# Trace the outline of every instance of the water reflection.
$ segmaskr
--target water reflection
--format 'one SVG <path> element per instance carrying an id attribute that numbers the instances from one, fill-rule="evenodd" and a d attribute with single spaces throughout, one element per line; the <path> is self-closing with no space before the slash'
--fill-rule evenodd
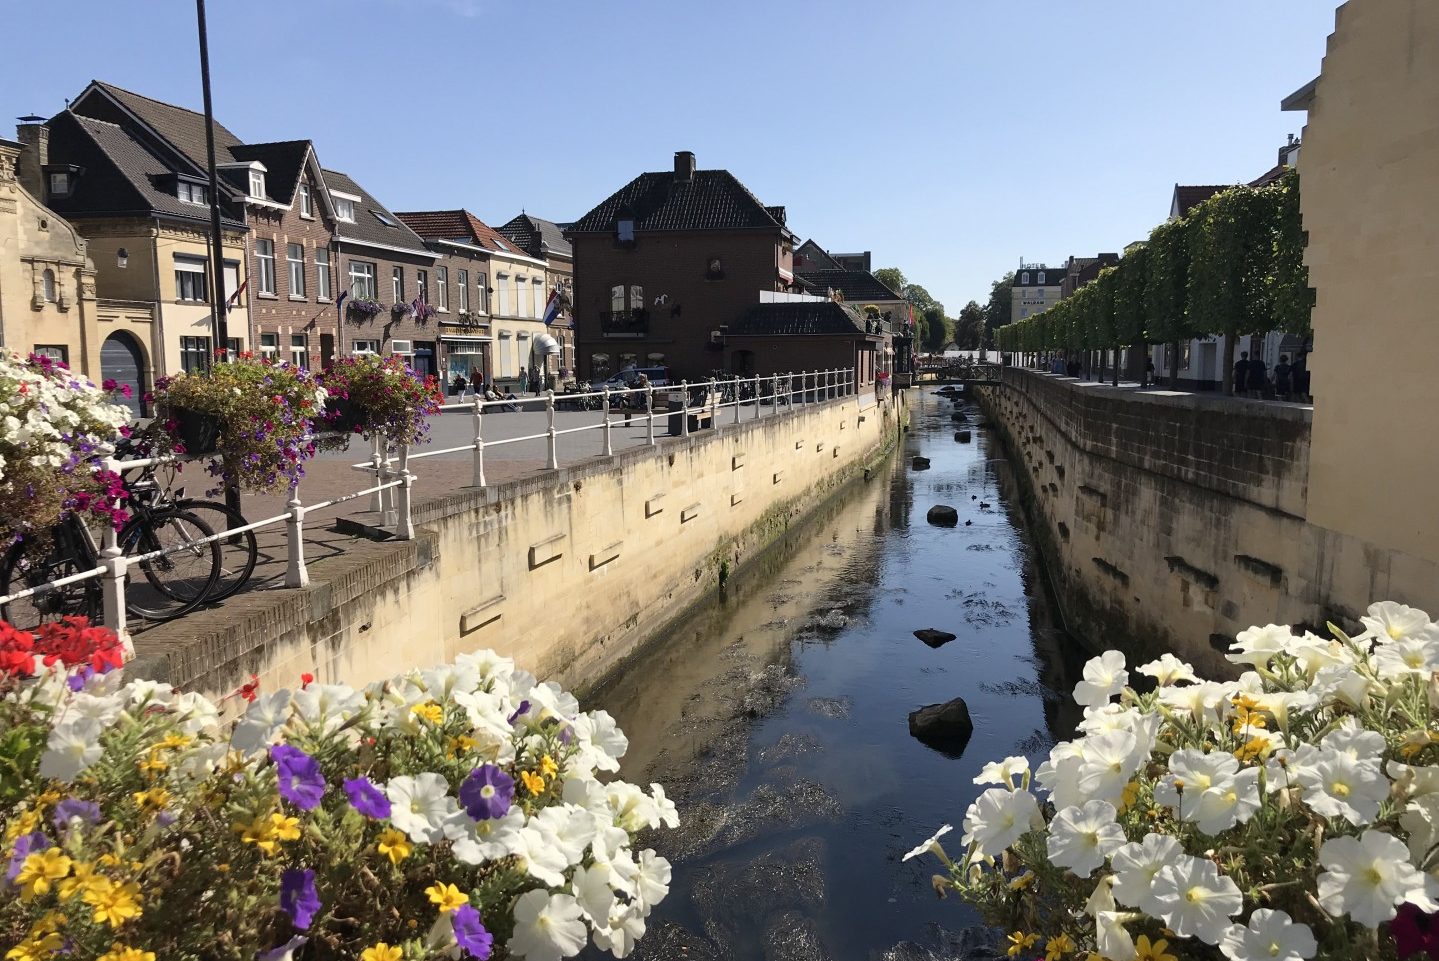
<path id="1" fill-rule="evenodd" d="M 680 806 L 683 828 L 650 839 L 676 865 L 673 891 L 653 917 L 637 958 L 871 959 L 893 957 L 896 943 L 931 939 L 936 928 L 961 929 L 977 920 L 963 904 L 937 901 L 928 882 L 936 864 L 899 859 L 943 822 L 957 824 L 978 790 L 971 781 L 986 760 L 1020 752 L 1040 759 L 1055 739 L 1069 736 L 1080 714 L 1067 695 L 1084 659 L 1057 621 L 1022 527 L 1009 464 L 992 433 L 976 428 L 969 443 L 956 442 L 950 401 L 913 391 L 913 428 L 887 473 L 858 485 L 732 581 L 727 590 L 636 660 L 622 677 L 592 695 L 592 705 L 610 710 L 632 739 L 622 776 L 637 782 L 662 781 Z M 949 759 L 908 736 L 909 711 L 959 696 L 969 704 L 976 730 L 963 756 Z M 955 506 L 962 518 L 955 528 L 931 527 L 922 517 L 937 502 Z M 958 634 L 958 639 L 932 650 L 911 633 L 929 626 Z M 916 453 L 931 459 L 930 470 L 911 470 Z"/>

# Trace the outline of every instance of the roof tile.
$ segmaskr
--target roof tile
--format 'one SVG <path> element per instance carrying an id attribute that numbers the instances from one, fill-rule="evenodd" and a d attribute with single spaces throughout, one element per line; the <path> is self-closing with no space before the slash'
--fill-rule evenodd
<path id="1" fill-rule="evenodd" d="M 647 172 L 638 176 L 571 225 L 566 233 L 611 232 L 622 214 L 634 217 L 636 230 L 689 230 L 779 228 L 783 226 L 768 209 L 736 178 L 726 170 L 699 170 L 687 181 L 676 180 L 673 172 Z"/>

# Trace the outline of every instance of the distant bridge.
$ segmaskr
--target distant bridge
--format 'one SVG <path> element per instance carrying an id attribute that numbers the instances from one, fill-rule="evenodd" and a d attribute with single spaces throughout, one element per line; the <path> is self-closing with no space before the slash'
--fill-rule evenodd
<path id="1" fill-rule="evenodd" d="M 998 372 L 1000 365 L 965 361 L 941 364 L 935 363 L 918 366 L 915 375 L 915 384 L 940 384 L 997 385 L 1001 383 Z"/>

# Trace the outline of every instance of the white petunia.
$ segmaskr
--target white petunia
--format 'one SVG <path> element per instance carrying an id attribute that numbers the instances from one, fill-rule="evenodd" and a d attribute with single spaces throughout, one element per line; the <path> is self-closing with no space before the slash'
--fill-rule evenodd
<path id="1" fill-rule="evenodd" d="M 244 715 L 236 724 L 230 739 L 231 748 L 249 755 L 263 750 L 271 744 L 275 736 L 285 724 L 289 716 L 291 693 L 287 688 L 269 694 L 260 696 L 250 703 Z"/>
<path id="2" fill-rule="evenodd" d="M 1435 670 L 1439 670 L 1439 634 L 1432 638 L 1413 636 L 1406 636 L 1390 643 L 1377 645 L 1373 657 L 1374 667 L 1379 676 L 1387 680 L 1395 680 L 1408 676 L 1412 676 L 1427 679 Z"/>
<path id="3" fill-rule="evenodd" d="M 1409 801 L 1399 819 L 1399 824 L 1407 834 L 1410 854 L 1415 864 L 1424 869 L 1432 867 L 1430 861 L 1439 842 L 1439 794 L 1424 794 Z"/>
<path id="4" fill-rule="evenodd" d="M 545 808 L 530 818 L 526 825 L 541 831 L 546 837 L 551 845 L 563 855 L 568 865 L 578 864 L 583 858 L 586 850 L 594 839 L 599 826 L 593 813 L 578 805 L 564 804 Z"/>
<path id="5" fill-rule="evenodd" d="M 1319 862 L 1326 869 L 1317 879 L 1318 903 L 1323 910 L 1334 917 L 1348 916 L 1354 921 L 1372 928 L 1393 919 L 1398 905 L 1407 902 L 1414 903 L 1426 911 L 1435 910 L 1425 893 L 1425 876 L 1409 862 L 1407 848 L 1404 843 L 1384 832 L 1368 830 L 1358 839 L 1345 836 L 1330 838 L 1320 847 Z"/>
<path id="6" fill-rule="evenodd" d="M 605 868 L 597 866 L 577 868 L 571 880 L 571 890 L 580 908 L 594 926 L 608 926 L 610 914 L 616 903 L 615 894 L 609 883 L 609 871 Z"/>
<path id="7" fill-rule="evenodd" d="M 600 828 L 590 849 L 591 865 L 608 871 L 608 882 L 614 890 L 633 896 L 635 892 L 635 882 L 639 872 L 639 868 L 629 848 L 630 837 L 623 829 L 612 827 Z"/>
<path id="8" fill-rule="evenodd" d="M 972 780 L 976 785 L 997 784 L 1007 787 L 1021 787 L 1024 776 L 1029 773 L 1030 767 L 1028 758 L 1020 756 L 1009 756 L 1000 762 L 986 762 L 979 775 Z"/>
<path id="9" fill-rule="evenodd" d="M 1126 731 L 1111 731 L 1103 734 L 1086 737 L 1080 742 L 1081 762 L 1078 772 L 1078 786 L 1087 798 L 1104 800 L 1116 805 L 1120 802 L 1126 784 L 1148 757 L 1147 753 L 1141 753 L 1136 735 Z"/>
<path id="10" fill-rule="evenodd" d="M 1161 869 L 1176 862 L 1184 853 L 1178 840 L 1171 836 L 1151 832 L 1146 835 L 1142 843 L 1130 842 L 1115 850 L 1111 856 L 1111 864 L 1114 871 L 1113 892 L 1115 899 L 1128 906 L 1138 908 L 1150 914 L 1158 914 L 1158 905 L 1151 899 L 1151 886 L 1154 878 Z"/>
<path id="11" fill-rule="evenodd" d="M 584 948 L 587 941 L 587 932 L 581 909 L 573 897 L 567 894 L 552 894 L 542 889 L 527 891 L 516 900 L 513 910 L 514 931 L 506 946 L 510 955 L 534 961 L 555 961 L 576 955 Z"/>
<path id="12" fill-rule="evenodd" d="M 1219 943 L 1220 952 L 1233 961 L 1304 961 L 1313 957 L 1317 951 L 1317 943 L 1309 927 L 1301 923 L 1295 923 L 1285 911 L 1261 908 L 1253 911 L 1247 926 L 1236 924 L 1227 929 Z"/>
<path id="13" fill-rule="evenodd" d="M 1210 860 L 1186 856 L 1163 868 L 1156 874 L 1151 896 L 1165 925 L 1181 937 L 1196 937 L 1208 944 L 1217 944 L 1228 928 L 1230 919 L 1243 909 L 1243 897 L 1238 887 L 1232 879 L 1219 873 L 1218 867 Z"/>
<path id="14" fill-rule="evenodd" d="M 458 809 L 457 800 L 448 794 L 448 783 L 442 775 L 426 771 L 414 777 L 398 776 L 389 780 L 384 791 L 392 806 L 390 820 L 395 828 L 404 832 L 417 844 L 436 844 L 446 837 L 446 824 Z"/>
<path id="15" fill-rule="evenodd" d="M 1344 719 L 1320 741 L 1321 747 L 1326 750 L 1345 754 L 1355 760 L 1376 764 L 1387 747 L 1387 740 L 1382 734 L 1364 728 L 1357 719 L 1351 716 Z"/>
<path id="16" fill-rule="evenodd" d="M 312 727 L 327 734 L 336 730 L 362 709 L 367 704 L 363 695 L 346 685 L 311 684 L 294 694 L 293 701 L 296 713 Z"/>
<path id="17" fill-rule="evenodd" d="M 1141 666 L 1137 670 L 1142 674 L 1152 677 L 1162 686 L 1174 685 L 1182 681 L 1194 682 L 1198 680 L 1191 665 L 1166 652 L 1157 659 Z"/>
<path id="18" fill-rule="evenodd" d="M 1230 650 L 1225 656 L 1231 663 L 1252 665 L 1259 668 L 1266 667 L 1274 656 L 1287 651 L 1297 639 L 1289 626 L 1270 624 L 1263 627 L 1252 627 L 1240 632 Z"/>
<path id="19" fill-rule="evenodd" d="M 1368 607 L 1366 615 L 1359 618 L 1366 630 L 1353 639 L 1357 641 L 1373 639 L 1383 644 L 1399 641 L 1408 638 L 1418 638 L 1422 640 L 1439 640 L 1439 627 L 1432 623 L 1427 612 L 1391 601 L 1373 603 Z"/>
<path id="20" fill-rule="evenodd" d="M 581 763 L 595 770 L 619 771 L 619 760 L 628 751 L 628 739 L 618 727 L 614 719 L 608 712 L 602 710 L 580 715 L 575 720 L 573 729 L 581 744 Z"/>
<path id="21" fill-rule="evenodd" d="M 1194 748 L 1176 751 L 1170 758 L 1169 771 L 1156 786 L 1154 794 L 1158 802 L 1178 809 L 1182 820 L 1195 822 L 1204 833 L 1213 835 L 1232 826 L 1238 821 L 1247 821 L 1260 804 L 1257 768 L 1242 770 L 1236 757 L 1228 752 L 1216 751 L 1207 754 Z"/>
<path id="22" fill-rule="evenodd" d="M 903 856 L 902 861 L 907 861 L 928 853 L 935 853 L 948 864 L 948 858 L 938 840 L 953 830 L 951 825 L 945 824 L 937 832 L 924 842 L 911 850 Z"/>
<path id="23" fill-rule="evenodd" d="M 1042 827 L 1044 823 L 1034 796 L 1027 791 L 992 788 L 983 792 L 968 808 L 963 824 L 965 832 L 963 842 L 967 845 L 976 844 L 981 854 L 996 857 L 1030 830 Z"/>
<path id="24" fill-rule="evenodd" d="M 152 704 L 161 705 L 168 704 L 172 699 L 175 693 L 174 688 L 169 684 L 146 679 L 136 679 L 126 682 L 124 689 L 125 696 L 132 704 L 141 705 L 148 705 Z"/>
<path id="25" fill-rule="evenodd" d="M 570 866 L 570 862 L 554 842 L 552 836 L 541 828 L 533 821 L 519 831 L 515 839 L 513 853 L 519 860 L 518 868 L 546 885 L 558 887 L 565 883 L 565 872 Z"/>
<path id="26" fill-rule="evenodd" d="M 650 909 L 667 895 L 672 877 L 672 868 L 670 862 L 651 849 L 646 849 L 640 852 L 637 862 L 639 870 L 635 879 L 635 892 L 638 903 L 644 907 L 644 914 L 648 915 Z"/>
<path id="27" fill-rule="evenodd" d="M 1353 655 L 1339 640 L 1322 638 L 1307 632 L 1290 646 L 1290 652 L 1309 678 L 1314 678 L 1318 671 L 1325 667 L 1336 666 L 1349 666 L 1353 664 Z"/>
<path id="28" fill-rule="evenodd" d="M 1174 710 L 1187 711 L 1197 720 L 1206 723 L 1212 723 L 1218 720 L 1220 704 L 1227 700 L 1223 685 L 1212 681 L 1205 681 L 1197 684 L 1174 687 L 1165 687 L 1159 691 L 1159 699 L 1162 704 Z"/>
<path id="29" fill-rule="evenodd" d="M 1058 867 L 1067 868 L 1082 877 L 1088 877 L 1114 851 L 1124 844 L 1126 840 L 1122 829 L 1116 822 L 1116 808 L 1106 801 L 1090 800 L 1081 807 L 1067 807 L 1057 813 L 1050 824 L 1047 850 L 1050 861 Z"/>
<path id="30" fill-rule="evenodd" d="M 68 783 L 100 759 L 103 753 L 100 741 L 105 726 L 98 719 L 81 717 L 56 725 L 48 735 L 46 749 L 40 758 L 39 773 L 42 778 L 54 778 Z"/>
<path id="31" fill-rule="evenodd" d="M 1096 914 L 1096 947 L 1103 958 L 1109 961 L 1135 961 L 1137 953 L 1132 937 L 1124 927 L 1125 923 L 1140 920 L 1141 916 L 1136 914 L 1112 911 L 1103 911 Z"/>
<path id="32" fill-rule="evenodd" d="M 476 821 L 468 817 L 468 813 L 462 810 L 452 816 L 451 823 L 460 822 L 465 830 L 454 840 L 452 851 L 455 858 L 465 864 L 478 865 L 491 861 L 495 861 L 520 852 L 520 831 L 524 827 L 525 815 L 519 807 L 514 806 L 500 818 L 490 818 Z"/>
<path id="33" fill-rule="evenodd" d="M 1297 779 L 1303 790 L 1303 801 L 1310 809 L 1326 817 L 1341 817 L 1357 826 L 1368 824 L 1377 816 L 1381 804 L 1389 795 L 1390 785 L 1380 769 L 1377 761 L 1360 761 L 1348 754 L 1322 748 L 1320 758 L 1314 765 L 1299 772 Z"/>
<path id="34" fill-rule="evenodd" d="M 1086 706 L 1096 706 L 1104 704 L 1124 689 L 1128 681 L 1124 655 L 1117 651 L 1109 650 L 1087 662 L 1083 669 L 1083 679 L 1076 685 L 1073 695 L 1076 702 Z"/>
<path id="35" fill-rule="evenodd" d="M 650 797 L 653 809 L 653 821 L 649 826 L 653 828 L 664 827 L 673 829 L 678 827 L 679 823 L 678 811 L 676 805 L 668 798 L 662 785 L 655 783 L 651 783 Z"/>
<path id="36" fill-rule="evenodd" d="M 593 928 L 593 936 L 596 947 L 607 951 L 617 958 L 626 958 L 633 952 L 637 941 L 644 936 L 646 928 L 646 912 L 636 903 L 622 909 L 617 907 L 611 914 L 607 925 L 598 925 Z"/>
<path id="37" fill-rule="evenodd" d="M 1034 779 L 1044 791 L 1048 791 L 1056 809 L 1080 805 L 1086 800 L 1079 788 L 1079 770 L 1083 760 L 1081 744 L 1077 741 L 1067 741 L 1058 743 L 1051 751 L 1049 758 L 1035 770 Z"/>

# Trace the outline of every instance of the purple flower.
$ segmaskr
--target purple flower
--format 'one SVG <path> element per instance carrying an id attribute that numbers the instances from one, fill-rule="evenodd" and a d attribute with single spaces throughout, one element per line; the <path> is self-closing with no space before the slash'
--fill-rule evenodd
<path id="1" fill-rule="evenodd" d="M 87 681 L 95 675 L 95 671 L 86 664 L 67 678 L 67 685 L 72 692 L 77 692 L 82 691 Z"/>
<path id="2" fill-rule="evenodd" d="M 277 766 L 278 787 L 279 793 L 301 810 L 311 810 L 320 803 L 326 784 L 317 761 L 302 751 L 287 744 L 280 744 L 270 748 L 270 756 Z"/>
<path id="3" fill-rule="evenodd" d="M 513 725 L 517 719 L 526 713 L 531 706 L 529 701 L 525 698 L 520 704 L 514 713 L 508 719 L 508 723 Z"/>
<path id="4" fill-rule="evenodd" d="M 1419 954 L 1432 958 L 1439 956 L 1439 916 L 1428 914 L 1411 904 L 1404 904 L 1399 909 L 1397 916 L 1391 923 L 1390 930 L 1395 940 L 1399 956 L 1407 958 Z"/>
<path id="5" fill-rule="evenodd" d="M 492 764 L 487 764 L 473 770 L 459 788 L 459 799 L 471 818 L 477 821 L 503 817 L 511 807 L 514 795 L 514 780 L 500 768 Z"/>
<path id="6" fill-rule="evenodd" d="M 347 780 L 342 784 L 352 806 L 359 812 L 367 817 L 378 819 L 388 818 L 391 813 L 391 803 L 385 794 L 364 776 Z"/>
<path id="7" fill-rule="evenodd" d="M 72 798 L 67 798 L 58 802 L 51 818 L 57 829 L 64 830 L 69 827 L 72 820 L 77 818 L 87 824 L 95 824 L 100 820 L 101 812 L 98 803 Z"/>
<path id="8" fill-rule="evenodd" d="M 471 957 L 485 961 L 491 956 L 493 944 L 493 935 L 482 925 L 480 912 L 468 903 L 456 909 L 452 915 L 452 926 L 457 944 Z"/>
<path id="9" fill-rule="evenodd" d="M 284 871 L 281 879 L 280 906 L 290 917 L 296 928 L 304 930 L 309 928 L 314 916 L 322 906 L 314 882 L 315 873 L 312 869 L 291 868 Z"/>
<path id="10" fill-rule="evenodd" d="M 292 961 L 295 951 L 307 942 L 308 938 L 297 934 L 287 942 L 268 951 L 258 953 L 255 961 Z"/>
<path id="11" fill-rule="evenodd" d="M 32 853 L 44 850 L 52 846 L 50 840 L 41 832 L 37 831 L 29 834 L 20 836 L 15 843 L 14 853 L 6 874 L 6 881 L 13 883 L 27 857 Z"/>

